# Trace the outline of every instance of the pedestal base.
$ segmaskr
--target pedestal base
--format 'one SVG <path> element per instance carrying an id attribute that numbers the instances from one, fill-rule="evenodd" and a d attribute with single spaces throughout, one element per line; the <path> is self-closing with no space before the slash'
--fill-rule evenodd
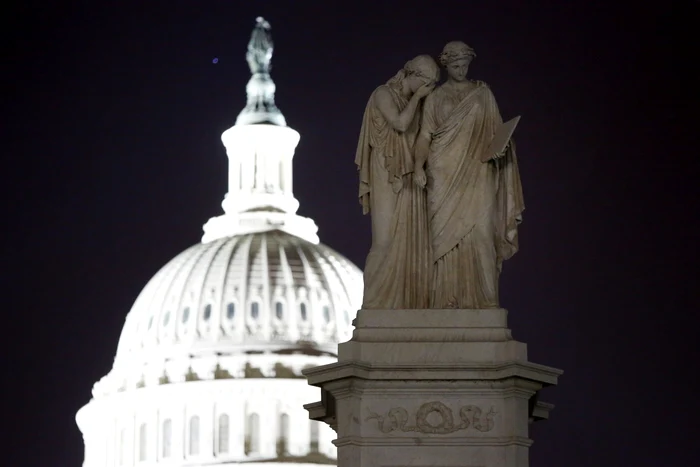
<path id="1" fill-rule="evenodd" d="M 339 362 L 303 371 L 309 383 L 322 389 L 322 401 L 305 406 L 312 419 L 326 422 L 337 431 L 338 467 L 404 467 L 408 466 L 471 467 L 523 467 L 528 465 L 528 449 L 532 442 L 527 434 L 530 421 L 548 418 L 552 406 L 537 401 L 538 391 L 545 386 L 556 385 L 560 370 L 528 362 L 526 345 L 512 339 L 506 323 L 507 311 L 502 309 L 489 310 L 361 310 L 354 323 L 356 327 L 352 340 L 339 345 Z"/>

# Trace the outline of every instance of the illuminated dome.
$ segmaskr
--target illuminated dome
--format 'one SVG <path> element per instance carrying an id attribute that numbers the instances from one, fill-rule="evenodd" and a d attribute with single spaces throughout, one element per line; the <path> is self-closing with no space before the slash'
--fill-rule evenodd
<path id="1" fill-rule="evenodd" d="M 113 371 L 117 387 L 135 387 L 149 367 L 155 365 L 160 370 L 152 376 L 162 377 L 161 370 L 171 379 L 183 378 L 190 368 L 179 368 L 180 374 L 169 374 L 174 370 L 164 366 L 169 360 L 203 358 L 222 363 L 228 358 L 257 352 L 268 354 L 335 355 L 338 342 L 350 339 L 350 322 L 358 307 L 357 298 L 362 292 L 361 272 L 350 262 L 327 246 L 316 244 L 278 230 L 223 238 L 191 247 L 178 255 L 161 269 L 144 288 L 127 317 L 118 348 Z M 226 369 L 237 373 L 243 367 Z"/>
<path id="2" fill-rule="evenodd" d="M 310 420 L 303 405 L 319 399 L 318 389 L 307 384 L 302 369 L 336 362 L 337 344 L 351 337 L 351 322 L 362 302 L 362 272 L 343 256 L 319 242 L 315 221 L 296 215 L 299 204 L 292 192 L 292 158 L 300 137 L 287 123 L 274 102 L 274 84 L 269 74 L 272 45 L 268 23 L 259 17 L 248 48 L 247 58 L 252 75 L 247 87 L 248 103 L 233 126 L 221 135 L 229 160 L 229 189 L 222 204 L 224 213 L 206 222 L 202 241 L 172 258 L 146 285 L 128 313 L 111 371 L 94 385 L 90 402 L 79 410 L 76 418 L 85 442 L 84 467 L 146 466 L 195 467 L 255 462 L 270 467 L 280 467 L 291 462 L 297 467 L 336 463 L 337 451 L 332 442 L 336 435 L 329 426 Z"/>

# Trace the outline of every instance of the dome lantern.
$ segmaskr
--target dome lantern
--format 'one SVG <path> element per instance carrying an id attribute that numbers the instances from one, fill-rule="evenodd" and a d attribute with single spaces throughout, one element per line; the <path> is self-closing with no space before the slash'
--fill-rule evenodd
<path id="1" fill-rule="evenodd" d="M 230 236 L 275 230 L 281 230 L 313 243 L 319 243 L 315 221 L 295 214 L 300 206 L 292 191 L 292 159 L 300 137 L 299 133 L 287 126 L 284 117 L 274 103 L 275 85 L 270 75 L 273 46 L 269 23 L 259 16 L 248 46 L 246 57 L 252 74 L 247 86 L 247 105 L 239 115 L 235 125 L 224 132 L 221 137 L 229 159 L 228 191 L 222 203 L 224 215 L 212 218 L 204 225 L 203 243 Z"/>

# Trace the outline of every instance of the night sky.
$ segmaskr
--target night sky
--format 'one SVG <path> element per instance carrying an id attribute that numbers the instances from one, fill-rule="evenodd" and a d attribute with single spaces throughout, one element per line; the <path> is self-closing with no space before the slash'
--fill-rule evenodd
<path id="1" fill-rule="evenodd" d="M 500 288 L 514 337 L 529 344 L 530 360 L 566 370 L 558 387 L 545 390 L 541 398 L 557 405 L 549 420 L 532 426 L 531 466 L 689 467 L 697 461 L 697 375 L 698 251 L 699 147 L 697 110 L 700 3 L 691 1 L 641 2 L 566 1 L 403 2 L 378 0 L 369 4 L 328 1 L 169 1 L 52 3 L 51 8 L 27 3 L 2 16 L 9 22 L 3 101 L 10 107 L 4 126 L 4 284 L 11 297 L 4 311 L 3 400 L 10 445 L 3 466 L 80 466 L 84 448 L 73 414 L 90 399 L 91 385 L 110 370 L 125 315 L 149 278 L 172 257 L 201 239 L 201 225 L 222 212 L 220 204 L 227 189 L 227 161 L 220 137 L 243 108 L 249 71 L 243 55 L 258 14 L 270 21 L 275 45 L 272 74 L 277 86 L 276 100 L 289 125 L 302 135 L 294 161 L 295 194 L 301 203 L 300 214 L 316 219 L 321 240 L 362 267 L 370 242 L 369 219 L 361 215 L 353 160 L 363 111 L 369 94 L 417 54 L 438 55 L 446 41 L 464 40 L 478 52 L 469 76 L 490 83 L 505 119 L 522 114 L 516 136 L 527 211 L 520 232 L 521 251 L 505 265 Z"/>

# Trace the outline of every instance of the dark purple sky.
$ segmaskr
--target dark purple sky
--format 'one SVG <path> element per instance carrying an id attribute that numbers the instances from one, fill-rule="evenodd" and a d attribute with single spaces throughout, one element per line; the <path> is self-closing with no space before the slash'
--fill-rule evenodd
<path id="1" fill-rule="evenodd" d="M 604 1 L 375 2 L 371 10 L 337 1 L 140 1 L 105 7 L 105 2 L 83 2 L 47 8 L 27 6 L 3 16 L 12 23 L 5 77 L 15 82 L 3 95 L 11 110 L 5 122 L 5 199 L 4 284 L 11 294 L 5 322 L 4 412 L 12 417 L 2 425 L 15 431 L 7 466 L 79 466 L 82 460 L 82 442 L 73 414 L 89 399 L 92 384 L 109 371 L 124 317 L 144 284 L 166 261 L 200 239 L 202 223 L 218 213 L 226 188 L 227 161 L 220 137 L 244 106 L 248 69 L 243 56 L 256 15 L 270 20 L 276 45 L 273 70 L 279 108 L 302 137 L 294 161 L 295 194 L 301 203 L 300 214 L 316 219 L 321 239 L 362 267 L 369 244 L 369 226 L 356 199 L 357 179 L 353 159 L 362 113 L 369 93 L 418 53 L 438 54 L 446 41 L 463 39 L 478 51 L 470 76 L 490 83 L 505 118 L 523 115 L 516 135 L 527 207 L 521 231 L 521 251 L 505 265 L 501 295 L 515 338 L 528 343 L 532 361 L 565 369 L 558 388 L 546 390 L 542 399 L 557 404 L 550 420 L 534 426 L 531 466 L 688 466 L 697 461 L 697 439 L 697 363 L 699 159 L 697 113 L 700 8 L 698 2 L 631 2 L 613 7 Z"/>

